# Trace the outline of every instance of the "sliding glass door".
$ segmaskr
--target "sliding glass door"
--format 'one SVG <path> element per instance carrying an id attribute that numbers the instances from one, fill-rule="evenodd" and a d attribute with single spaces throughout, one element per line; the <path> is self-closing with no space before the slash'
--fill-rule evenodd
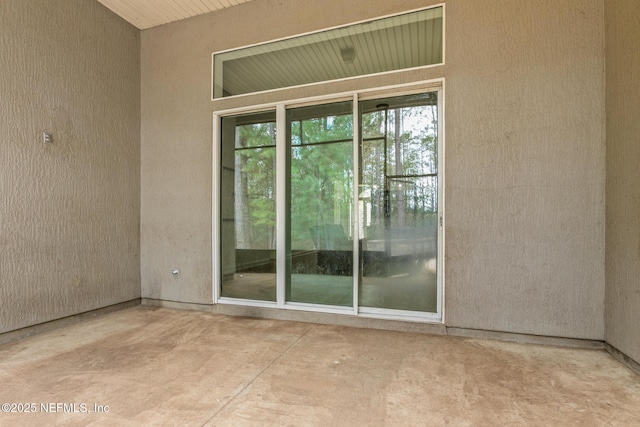
<path id="1" fill-rule="evenodd" d="M 276 113 L 272 112 L 230 116 L 221 118 L 220 218 L 221 270 L 222 274 L 220 296 L 233 298 L 270 301 L 276 301 L 276 213 L 275 208 L 276 186 L 276 129 L 275 125 Z"/>
<path id="2" fill-rule="evenodd" d="M 348 307 L 351 312 L 399 314 L 440 313 L 442 236 L 439 144 L 439 91 L 397 96 L 353 96 L 354 101 L 311 103 L 298 107 L 279 105 L 273 111 L 220 116 L 218 128 L 220 154 L 219 163 L 218 236 L 214 238 L 218 245 L 219 273 L 217 279 L 217 301 L 269 303 L 279 307 L 293 306 L 342 310 Z"/>
<path id="3" fill-rule="evenodd" d="M 423 312 L 435 312 L 437 308 L 438 165 L 437 138 L 437 100 L 434 93 L 423 94 L 363 101 L 360 104 L 362 137 L 360 148 L 360 207 L 363 220 L 360 246 L 361 278 L 359 282 L 359 306 Z"/>
<path id="4" fill-rule="evenodd" d="M 287 168 L 290 187 L 288 202 L 288 236 L 291 242 L 287 252 L 289 276 L 287 280 L 286 301 L 343 306 L 353 306 L 353 220 L 352 216 L 353 194 L 353 118 L 351 102 L 287 109 L 287 147 L 289 164 Z"/>

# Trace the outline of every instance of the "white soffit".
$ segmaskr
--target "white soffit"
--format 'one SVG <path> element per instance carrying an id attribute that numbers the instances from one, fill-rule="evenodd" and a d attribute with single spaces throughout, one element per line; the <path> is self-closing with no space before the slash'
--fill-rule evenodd
<path id="1" fill-rule="evenodd" d="M 142 30 L 191 17 L 211 12 L 251 1 L 252 0 L 97 0 L 103 5 L 139 29 Z"/>

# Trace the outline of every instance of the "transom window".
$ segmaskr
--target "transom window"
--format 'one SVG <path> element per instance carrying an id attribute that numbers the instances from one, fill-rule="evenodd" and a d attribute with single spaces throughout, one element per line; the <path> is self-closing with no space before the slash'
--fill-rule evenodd
<path id="1" fill-rule="evenodd" d="M 431 8 L 315 33 L 240 49 L 213 54 L 213 99 L 220 98 L 372 74 L 443 64 L 443 6 Z"/>

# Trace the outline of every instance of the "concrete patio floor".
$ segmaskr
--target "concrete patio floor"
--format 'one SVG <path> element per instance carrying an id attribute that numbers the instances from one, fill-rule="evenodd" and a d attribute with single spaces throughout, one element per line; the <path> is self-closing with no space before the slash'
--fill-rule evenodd
<path id="1" fill-rule="evenodd" d="M 549 426 L 640 425 L 640 377 L 602 350 L 573 349 L 454 337 L 225 316 L 211 313 L 139 306 L 109 314 L 0 346 L 0 403 L 16 403 L 9 410 L 33 410 L 29 413 L 0 412 L 0 426 L 84 425 L 107 426 L 170 425 L 207 426 L 295 426 L 314 425 L 377 426 L 452 425 L 457 426 L 540 425 Z"/>

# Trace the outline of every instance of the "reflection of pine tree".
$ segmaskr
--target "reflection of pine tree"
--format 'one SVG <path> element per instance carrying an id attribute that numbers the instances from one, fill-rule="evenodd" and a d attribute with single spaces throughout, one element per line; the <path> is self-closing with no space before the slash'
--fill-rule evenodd
<path id="1" fill-rule="evenodd" d="M 251 247 L 250 213 L 249 194 L 249 182 L 251 178 L 247 172 L 247 163 L 252 157 L 245 155 L 246 151 L 240 151 L 235 157 L 235 171 L 234 178 L 235 198 L 236 240 L 238 248 L 245 248 Z M 236 147 L 247 148 L 248 131 L 236 133 Z"/>
<path id="2" fill-rule="evenodd" d="M 362 127 L 363 131 L 361 184 L 368 190 L 371 215 L 371 220 L 367 234 L 368 238 L 381 238 L 385 219 L 390 227 L 406 227 L 424 224 L 426 219 L 432 217 L 437 208 L 437 179 L 426 175 L 437 173 L 437 105 L 418 106 L 388 109 L 382 109 L 366 113 L 362 116 Z M 382 189 L 388 190 L 388 216 L 385 218 L 383 193 Z M 392 175 L 398 178 L 387 178 Z M 386 154 L 383 146 L 387 147 Z"/>
<path id="3" fill-rule="evenodd" d="M 338 115 L 295 121 L 291 123 L 292 142 L 291 169 L 291 237 L 293 249 L 309 249 L 313 247 L 311 230 L 318 226 L 329 224 L 341 224 L 347 232 L 350 227 L 349 208 L 352 202 L 353 189 L 352 184 L 352 133 L 353 125 L 351 115 Z M 320 232 L 325 234 L 318 237 L 330 240 L 327 229 L 321 227 Z"/>
<path id="4" fill-rule="evenodd" d="M 244 125 L 236 127 L 236 150 L 235 201 L 236 233 L 237 247 L 245 249 L 275 249 L 275 146 L 275 123 L 258 123 L 249 125 Z"/>
<path id="5" fill-rule="evenodd" d="M 395 160 L 395 175 L 399 176 L 403 174 L 403 162 L 402 149 L 403 145 L 401 132 L 402 130 L 403 114 L 402 109 L 396 108 L 394 111 L 394 132 L 393 136 Z M 398 226 L 403 227 L 405 226 L 405 205 L 403 185 L 401 181 L 397 189 L 396 204 Z"/>
<path id="6" fill-rule="evenodd" d="M 323 224 L 341 224 L 348 234 L 351 225 L 349 211 L 352 203 L 353 187 L 352 118 L 350 114 L 291 121 L 291 178 L 290 183 L 291 205 L 291 238 L 307 248 L 312 246 L 309 228 Z M 431 105 L 400 108 L 364 113 L 361 118 L 363 141 L 361 147 L 361 185 L 367 189 L 371 212 L 368 237 L 380 236 L 384 226 L 384 191 L 388 175 L 424 175 L 437 172 L 437 106 Z M 236 142 L 234 190 L 235 198 L 236 237 L 238 248 L 275 249 L 275 179 L 277 167 L 284 173 L 282 166 L 276 165 L 275 134 L 275 122 L 240 125 L 236 127 Z M 432 217 L 437 210 L 437 179 L 433 177 L 398 180 L 388 188 L 394 192 L 391 205 L 394 226 L 411 226 Z M 383 149 L 386 136 L 387 152 Z"/>

